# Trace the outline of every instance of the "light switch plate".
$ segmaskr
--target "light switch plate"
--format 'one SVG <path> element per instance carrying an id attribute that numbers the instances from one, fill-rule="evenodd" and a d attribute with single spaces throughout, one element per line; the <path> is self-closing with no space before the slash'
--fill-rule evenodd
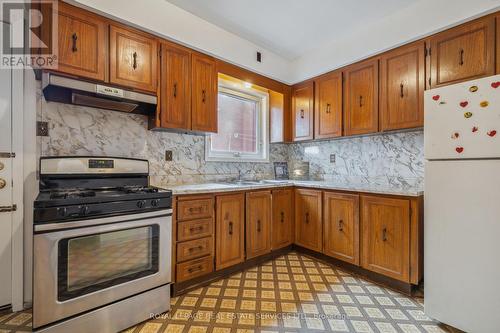
<path id="1" fill-rule="evenodd" d="M 36 135 L 39 136 L 49 136 L 48 123 L 48 122 L 41 121 L 37 121 L 36 125 Z"/>
<path id="2" fill-rule="evenodd" d="M 173 154 L 171 150 L 167 150 L 165 153 L 165 160 L 168 161 L 172 161 L 173 159 Z"/>
<path id="3" fill-rule="evenodd" d="M 336 161 L 336 155 L 334 154 L 330 154 L 330 161 L 331 163 L 335 163 Z"/>

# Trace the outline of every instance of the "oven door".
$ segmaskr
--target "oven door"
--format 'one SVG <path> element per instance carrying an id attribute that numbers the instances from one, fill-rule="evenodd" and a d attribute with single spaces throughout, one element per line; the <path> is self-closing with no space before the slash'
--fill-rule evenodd
<path id="1" fill-rule="evenodd" d="M 35 225 L 34 246 L 33 326 L 36 328 L 140 293 L 171 282 L 171 251 L 172 209 L 153 212 L 88 220 L 40 225 Z"/>

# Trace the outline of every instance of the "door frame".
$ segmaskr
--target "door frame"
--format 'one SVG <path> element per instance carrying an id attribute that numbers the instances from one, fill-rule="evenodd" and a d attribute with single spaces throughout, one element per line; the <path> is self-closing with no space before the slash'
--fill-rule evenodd
<path id="1" fill-rule="evenodd" d="M 24 205 L 23 201 L 24 175 L 23 171 L 24 145 L 24 71 L 29 69 L 12 69 L 12 102 L 11 106 L 12 114 L 12 151 L 17 155 L 12 159 L 13 165 L 12 179 L 14 184 L 12 193 L 13 203 L 17 205 L 17 210 L 12 213 L 12 237 L 11 241 L 12 253 L 12 288 L 11 305 L 13 311 L 19 311 L 24 309 Z"/>

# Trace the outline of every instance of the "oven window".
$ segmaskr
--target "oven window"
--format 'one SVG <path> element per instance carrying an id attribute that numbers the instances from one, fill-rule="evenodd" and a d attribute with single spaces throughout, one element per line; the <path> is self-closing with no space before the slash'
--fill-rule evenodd
<path id="1" fill-rule="evenodd" d="M 159 230 L 157 225 L 128 229 L 105 233 L 89 235 L 74 238 L 64 239 L 59 242 L 58 287 L 58 300 L 63 301 L 129 281 L 158 272 L 158 236 Z"/>

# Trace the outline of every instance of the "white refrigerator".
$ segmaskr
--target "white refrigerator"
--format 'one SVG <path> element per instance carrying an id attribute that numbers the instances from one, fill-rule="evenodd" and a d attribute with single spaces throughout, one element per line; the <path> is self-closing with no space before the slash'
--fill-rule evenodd
<path id="1" fill-rule="evenodd" d="M 429 317 L 467 332 L 500 332 L 500 75 L 490 77 L 425 91 L 425 110 L 424 136 L 425 148 L 425 209 L 424 256 L 425 312 Z"/>

